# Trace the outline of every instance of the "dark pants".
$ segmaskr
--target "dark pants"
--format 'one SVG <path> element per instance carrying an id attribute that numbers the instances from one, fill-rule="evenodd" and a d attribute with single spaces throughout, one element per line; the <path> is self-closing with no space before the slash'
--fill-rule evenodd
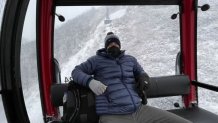
<path id="1" fill-rule="evenodd" d="M 99 123 L 192 123 L 192 122 L 185 119 L 179 116 L 164 110 L 163 110 L 153 107 L 145 105 L 143 105 L 139 107 L 139 108 L 136 112 L 132 114 L 122 115 L 104 115 L 100 116 Z"/>

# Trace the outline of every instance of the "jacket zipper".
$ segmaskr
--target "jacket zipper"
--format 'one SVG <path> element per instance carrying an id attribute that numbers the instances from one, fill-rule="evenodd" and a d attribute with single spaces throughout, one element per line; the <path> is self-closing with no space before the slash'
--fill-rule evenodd
<path id="1" fill-rule="evenodd" d="M 136 106 L 132 96 L 130 93 L 130 92 L 125 84 L 124 85 L 123 79 L 123 70 L 121 65 L 117 59 L 116 60 L 117 64 L 120 66 L 121 72 L 121 82 L 125 87 L 127 90 L 130 96 L 134 106 L 134 110 L 136 110 Z"/>

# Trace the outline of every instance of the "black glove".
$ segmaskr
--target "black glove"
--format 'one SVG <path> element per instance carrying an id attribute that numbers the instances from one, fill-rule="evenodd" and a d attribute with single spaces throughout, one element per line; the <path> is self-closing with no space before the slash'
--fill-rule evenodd
<path id="1" fill-rule="evenodd" d="M 149 87 L 149 81 L 150 83 L 149 78 L 149 76 L 145 73 L 143 74 L 142 74 L 136 77 L 136 86 L 138 94 L 141 98 L 142 100 L 142 104 L 145 104 L 143 105 L 147 104 L 147 96 L 146 92 Z"/>
<path id="2" fill-rule="evenodd" d="M 145 105 L 147 104 L 147 96 L 145 91 L 144 90 L 140 92 L 138 92 L 138 93 L 142 100 L 142 104 Z"/>

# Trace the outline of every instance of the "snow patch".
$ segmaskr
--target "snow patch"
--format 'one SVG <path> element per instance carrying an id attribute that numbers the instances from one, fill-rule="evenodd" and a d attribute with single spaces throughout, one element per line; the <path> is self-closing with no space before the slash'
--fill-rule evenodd
<path id="1" fill-rule="evenodd" d="M 94 34 L 94 38 L 89 40 L 90 41 L 87 41 L 84 47 L 69 59 L 69 61 L 64 65 L 65 66 L 61 68 L 61 71 L 63 71 L 61 79 L 63 83 L 65 79 L 65 77 L 69 77 L 68 78 L 72 75 L 70 75 L 72 70 L 73 70 L 75 66 L 83 62 L 88 58 L 93 55 L 94 55 L 94 54 L 96 50 L 95 46 L 96 47 L 99 48 L 101 43 L 103 42 L 99 43 L 97 42 L 99 39 L 100 35 L 103 31 L 102 32 L 102 28 L 104 25 L 103 20 L 97 27 L 95 32 L 92 34 Z"/>
<path id="2" fill-rule="evenodd" d="M 126 9 L 123 9 L 119 10 L 114 13 L 110 15 L 110 19 L 113 19 L 111 20 L 116 19 L 120 18 L 126 14 Z"/>

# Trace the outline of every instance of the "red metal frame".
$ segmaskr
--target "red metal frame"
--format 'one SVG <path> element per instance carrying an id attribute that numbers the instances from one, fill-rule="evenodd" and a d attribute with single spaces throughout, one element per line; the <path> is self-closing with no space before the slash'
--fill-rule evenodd
<path id="1" fill-rule="evenodd" d="M 196 37 L 197 31 L 196 22 L 196 14 L 197 10 L 195 8 L 195 0 L 183 0 L 183 5 L 181 17 L 181 32 L 182 30 L 181 37 L 182 41 L 181 42 L 182 48 L 181 46 L 183 64 L 183 68 L 182 72 L 187 75 L 189 75 L 191 81 L 194 80 L 196 80 L 196 65 L 197 61 L 196 56 Z M 191 85 L 190 89 L 190 93 L 188 96 L 184 96 L 184 101 L 185 107 L 190 107 L 191 105 L 191 103 L 195 103 L 197 99 L 196 92 L 196 86 Z"/>
<path id="2" fill-rule="evenodd" d="M 38 44 L 39 60 L 40 74 L 41 80 L 38 81 L 40 81 L 42 98 L 42 104 L 44 108 L 43 111 L 44 115 L 46 115 L 46 117 L 53 116 L 57 116 L 57 112 L 56 107 L 55 109 L 51 103 L 50 92 L 51 83 L 52 85 L 53 81 L 53 68 L 52 64 L 53 54 L 52 47 L 53 27 L 54 23 L 53 18 L 53 0 L 40 0 L 38 9 L 39 13 L 38 15 L 40 19 L 39 20 L 39 40 Z"/>

